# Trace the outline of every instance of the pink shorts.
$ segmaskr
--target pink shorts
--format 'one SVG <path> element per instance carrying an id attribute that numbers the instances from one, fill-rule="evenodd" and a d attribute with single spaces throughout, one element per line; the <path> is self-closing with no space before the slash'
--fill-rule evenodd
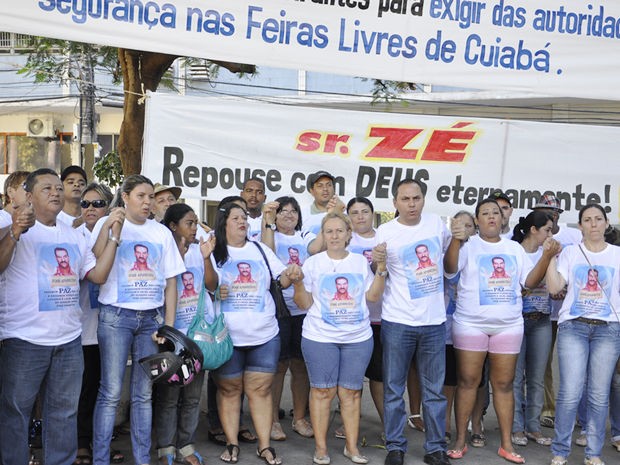
<path id="1" fill-rule="evenodd" d="M 524 328 L 522 324 L 499 329 L 483 327 L 466 326 L 453 321 L 452 328 L 453 345 L 455 349 L 502 354 L 518 354 L 521 350 Z"/>

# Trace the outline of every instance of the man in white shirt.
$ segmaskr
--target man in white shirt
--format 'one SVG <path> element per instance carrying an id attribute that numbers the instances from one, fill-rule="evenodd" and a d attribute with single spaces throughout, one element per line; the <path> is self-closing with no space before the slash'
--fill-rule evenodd
<path id="1" fill-rule="evenodd" d="M 510 225 L 510 219 L 513 212 L 513 208 L 512 203 L 510 199 L 502 190 L 497 190 L 491 194 L 490 197 L 496 200 L 502 212 L 502 225 L 500 233 L 502 237 L 511 240 L 513 235 Z"/>
<path id="2" fill-rule="evenodd" d="M 80 205 L 82 193 L 86 187 L 87 183 L 87 176 L 85 170 L 79 166 L 75 165 L 71 165 L 64 169 L 60 177 L 64 188 L 64 206 L 62 210 L 58 215 L 57 219 L 62 222 L 72 227 L 78 227 L 81 223 L 81 207 Z"/>
<path id="3" fill-rule="evenodd" d="M 80 317 L 82 312 L 79 303 L 79 279 L 88 279 L 97 284 L 105 282 L 112 266 L 117 244 L 111 241 L 106 244 L 99 259 L 95 260 L 82 235 L 56 219 L 64 204 L 63 184 L 53 170 L 45 168 L 34 171 L 28 176 L 25 182 L 27 204 L 21 206 L 14 212 L 9 233 L 0 240 L 0 338 L 3 342 L 0 354 L 0 455 L 4 464 L 26 464 L 29 458 L 28 437 L 29 420 L 37 393 L 41 395 L 45 406 L 43 420 L 43 462 L 49 465 L 72 464 L 77 452 L 77 413 L 83 369 L 83 359 L 80 334 L 82 330 Z M 73 269 L 75 273 L 57 273 L 61 260 Z M 31 221 L 26 221 L 31 210 L 35 212 Z M 121 228 L 114 223 L 111 228 Z"/>
<path id="4" fill-rule="evenodd" d="M 384 465 L 402 465 L 407 447 L 407 440 L 404 434 L 406 411 L 403 398 L 409 369 L 414 356 L 418 369 L 420 381 L 426 433 L 424 462 L 430 465 L 450 465 L 446 452 L 445 431 L 446 399 L 442 392 L 445 369 L 445 325 L 446 315 L 443 293 L 443 254 L 449 242 L 450 234 L 438 215 L 423 213 L 424 203 L 423 185 L 415 179 L 404 179 L 397 186 L 394 202 L 397 213 L 396 218 L 380 226 L 377 231 L 377 243 L 387 243 L 387 261 L 388 277 L 383 300 L 381 330 L 381 339 L 383 347 L 384 415 L 387 455 Z M 418 256 L 424 248 L 424 259 L 436 265 L 420 268 Z"/>
<path id="5" fill-rule="evenodd" d="M 307 189 L 314 199 L 313 203 L 307 208 L 302 208 L 302 217 L 303 221 L 302 230 L 304 235 L 309 232 L 317 236 L 309 245 L 308 250 L 311 255 L 324 250 L 323 235 L 319 234 L 322 221 L 326 214 L 333 211 L 344 212 L 345 206 L 341 199 L 335 193 L 335 177 L 326 171 L 321 170 L 309 175 L 307 179 Z"/>
<path id="6" fill-rule="evenodd" d="M 175 186 L 168 186 L 157 183 L 154 186 L 154 200 L 152 206 L 152 211 L 154 219 L 158 222 L 162 221 L 166 212 L 169 207 L 177 202 L 182 193 L 182 189 Z"/>
<path id="7" fill-rule="evenodd" d="M 262 209 L 266 199 L 265 188 L 265 184 L 263 180 L 257 177 L 253 177 L 246 180 L 240 193 L 241 198 L 246 202 L 248 215 L 248 222 L 249 226 L 248 237 L 250 240 L 257 241 L 261 241 L 262 219 Z"/>

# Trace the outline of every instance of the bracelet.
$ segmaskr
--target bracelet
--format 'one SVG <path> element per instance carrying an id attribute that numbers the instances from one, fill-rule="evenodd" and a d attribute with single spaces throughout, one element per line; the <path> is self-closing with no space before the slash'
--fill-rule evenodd
<path id="1" fill-rule="evenodd" d="M 116 237 L 114 236 L 110 236 L 109 239 L 109 241 L 116 243 L 117 247 L 120 246 L 120 240 Z"/>
<path id="2" fill-rule="evenodd" d="M 12 240 L 16 243 L 19 242 L 19 238 L 16 238 L 12 229 L 13 228 L 9 228 L 9 235 Z"/>

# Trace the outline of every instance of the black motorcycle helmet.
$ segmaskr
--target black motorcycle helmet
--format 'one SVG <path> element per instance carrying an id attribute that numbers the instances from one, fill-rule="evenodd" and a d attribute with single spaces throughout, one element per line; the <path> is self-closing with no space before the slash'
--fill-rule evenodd
<path id="1" fill-rule="evenodd" d="M 164 383 L 183 386 L 188 385 L 202 369 L 204 359 L 202 352 L 196 343 L 181 332 L 173 327 L 165 325 L 158 329 L 157 335 L 166 339 L 164 343 L 159 345 L 159 353 L 139 359 L 140 364 L 150 378 L 152 382 Z"/>

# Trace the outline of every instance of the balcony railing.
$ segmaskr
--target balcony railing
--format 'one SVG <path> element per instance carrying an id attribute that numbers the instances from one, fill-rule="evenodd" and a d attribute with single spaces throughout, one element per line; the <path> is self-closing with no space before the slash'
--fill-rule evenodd
<path id="1" fill-rule="evenodd" d="M 0 32 L 0 53 L 9 54 L 13 54 L 17 51 L 21 51 L 26 50 L 30 48 L 30 36 L 28 35 L 5 32 Z"/>

